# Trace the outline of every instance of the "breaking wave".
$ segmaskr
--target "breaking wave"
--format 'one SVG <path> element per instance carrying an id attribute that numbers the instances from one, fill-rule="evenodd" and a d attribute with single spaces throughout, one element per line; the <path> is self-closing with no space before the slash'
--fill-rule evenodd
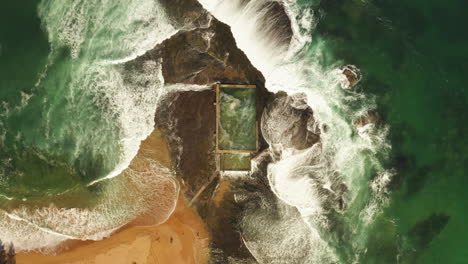
<path id="1" fill-rule="evenodd" d="M 141 157 L 134 165 L 124 171 L 122 175 L 107 182 L 95 205 L 89 208 L 73 208 L 59 207 L 53 204 L 41 207 L 31 207 L 24 206 L 8 211 L 1 211 L 0 220 L 1 236 L 4 241 L 13 241 L 17 250 L 25 250 L 40 249 L 46 253 L 53 253 L 61 242 L 69 239 L 88 240 L 99 240 L 110 235 L 114 231 L 141 216 L 144 221 L 137 222 L 138 224 L 153 225 L 165 222 L 175 209 L 179 189 L 178 184 L 170 170 L 153 160 Z"/>
<path id="2" fill-rule="evenodd" d="M 148 137 L 154 129 L 154 114 L 159 101 L 168 91 L 177 90 L 177 87 L 165 87 L 161 69 L 161 63 L 158 59 L 146 61 L 138 70 L 128 67 L 127 63 L 177 32 L 156 0 L 135 1 L 93 0 L 81 0 L 64 3 L 58 0 L 42 0 L 38 7 L 38 13 L 49 40 L 51 53 L 34 89 L 22 108 L 32 107 L 44 113 L 42 122 L 35 133 L 41 140 L 35 147 L 34 153 L 41 161 L 54 165 L 63 165 L 70 178 L 82 177 L 82 181 L 54 192 L 54 188 L 27 198 L 15 193 L 11 195 L 1 194 L 4 199 L 0 213 L 0 237 L 5 241 L 12 241 L 18 250 L 42 249 L 48 252 L 67 239 L 99 240 L 131 221 L 136 220 L 141 224 L 157 224 L 165 221 L 175 208 L 179 189 L 177 181 L 169 169 L 148 157 L 131 160 L 137 155 L 141 141 Z M 17 143 L 27 143 L 20 135 Z M 52 204 L 46 197 L 55 197 Z M 136 219 L 144 214 L 144 221 Z M 39 202 L 33 198 L 41 195 Z"/>
<path id="3" fill-rule="evenodd" d="M 124 63 L 137 57 L 172 35 L 176 30 L 167 18 L 162 7 L 155 1 L 141 1 L 129 3 L 125 1 L 87 0 L 75 1 L 69 5 L 62 5 L 59 0 L 41 1 L 39 8 L 39 14 L 47 31 L 52 48 L 52 53 L 63 47 L 68 48 L 73 62 L 73 79 L 70 84 L 70 97 L 90 97 L 93 105 L 103 106 L 107 118 L 117 119 L 117 125 L 107 126 L 119 131 L 118 139 L 121 149 L 118 164 L 105 178 L 111 178 L 122 172 L 129 164 L 138 151 L 139 142 L 150 134 L 154 126 L 154 114 L 155 107 L 164 90 L 162 88 L 163 80 L 159 61 L 146 62 L 143 72 L 130 72 L 124 67 Z"/>
<path id="4" fill-rule="evenodd" d="M 387 185 L 392 174 L 383 168 L 381 162 L 388 152 L 390 147 L 386 140 L 387 128 L 376 125 L 370 118 L 376 106 L 372 97 L 349 88 L 350 84 L 343 72 L 343 63 L 338 61 L 333 65 L 324 65 L 323 61 L 326 45 L 319 37 L 312 39 L 317 19 L 312 8 L 299 7 L 295 1 L 278 1 L 258 0 L 254 1 L 200 0 L 203 6 L 217 18 L 230 26 L 239 48 L 244 51 L 254 66 L 262 72 L 266 80 L 266 88 L 273 92 L 284 91 L 296 98 L 286 104 L 278 103 L 272 114 L 265 113 L 262 119 L 262 131 L 275 161 L 268 166 L 268 179 L 270 187 L 277 199 L 277 205 L 257 210 L 247 210 L 243 222 L 243 234 L 247 247 L 260 263 L 333 263 L 340 261 L 347 263 L 358 261 L 360 255 L 365 253 L 364 241 L 370 224 L 386 203 Z M 278 115 L 287 115 L 291 108 L 303 110 L 309 106 L 313 109 L 313 119 L 305 129 L 320 135 L 320 142 L 304 149 L 295 147 L 288 141 L 292 119 L 290 117 L 281 119 Z M 292 35 L 289 42 L 285 43 L 285 37 L 274 33 L 275 21 L 282 17 L 271 17 L 268 8 L 279 8 L 284 10 L 291 23 Z M 287 242 L 281 243 L 272 238 L 271 226 L 278 229 L 279 233 L 287 237 Z M 265 28 L 265 20 L 271 26 Z M 283 258 L 292 254 L 297 257 Z M 361 123 L 355 120 L 367 120 Z M 289 225 L 292 231 L 286 231 Z"/>
<path id="5" fill-rule="evenodd" d="M 351 264 L 366 250 L 359 241 L 366 236 L 367 228 L 385 203 L 386 186 L 392 174 L 381 166 L 381 159 L 389 149 L 386 139 L 386 129 L 371 122 L 354 122 L 367 117 L 376 106 L 371 97 L 345 87 L 349 84 L 341 69 L 341 61 L 331 66 L 323 65 L 322 58 L 327 46 L 319 38 L 312 40 L 316 18 L 312 8 L 299 8 L 294 1 L 279 2 L 291 23 L 292 36 L 288 37 L 286 29 L 279 34 L 274 25 L 282 17 L 271 17 L 270 9 L 279 7 L 266 0 L 200 0 L 204 7 L 220 20 L 230 25 L 238 46 L 244 51 L 252 63 L 265 76 L 267 88 L 272 92 L 285 91 L 295 98 L 286 104 L 277 104 L 276 114 L 262 116 L 262 129 L 274 160 L 268 167 L 268 182 L 276 200 L 267 200 L 275 205 L 246 211 L 241 225 L 245 244 L 260 263 L 304 263 L 311 262 L 330 263 L 345 259 Z M 176 28 L 167 18 L 160 4 L 154 0 L 131 1 L 117 0 L 80 0 L 64 3 L 60 0 L 43 0 L 39 6 L 39 16 L 48 35 L 51 51 L 48 62 L 32 94 L 25 97 L 24 107 L 35 102 L 52 108 L 43 109 L 45 120 L 41 126 L 48 143 L 40 145 L 36 155 L 47 161 L 40 153 L 53 153 L 58 146 L 71 145 L 66 155 L 70 163 L 83 158 L 100 161 L 102 170 L 86 176 L 85 190 L 100 189 L 89 207 L 70 208 L 53 204 L 33 207 L 25 206 L 2 210 L 0 217 L 0 238 L 13 242 L 20 251 L 39 247 L 53 247 L 68 239 L 101 239 L 140 215 L 155 212 L 149 224 L 161 223 L 168 217 L 174 208 L 179 188 L 171 172 L 159 163 L 147 158 L 131 163 L 138 151 L 141 142 L 153 131 L 155 110 L 161 98 L 169 91 L 180 89 L 203 89 L 207 87 L 164 85 L 160 60 L 147 61 L 136 73 L 127 63 L 177 32 Z M 320 143 L 302 148 L 277 139 L 276 132 L 289 126 L 289 120 L 278 118 L 278 113 L 287 113 L 289 108 L 302 109 L 312 107 L 314 119 L 306 129 L 320 135 Z M 38 94 L 52 92 L 64 96 L 37 100 Z M 87 165 L 79 164 L 73 169 L 86 171 Z M 21 199 L 2 194 L 9 202 Z"/>

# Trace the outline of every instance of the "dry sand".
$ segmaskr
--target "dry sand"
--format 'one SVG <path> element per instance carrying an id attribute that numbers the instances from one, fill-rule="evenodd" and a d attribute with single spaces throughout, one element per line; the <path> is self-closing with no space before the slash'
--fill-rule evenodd
<path id="1" fill-rule="evenodd" d="M 202 264 L 207 262 L 209 257 L 209 235 L 201 218 L 193 209 L 187 206 L 182 194 L 180 195 L 174 212 L 165 223 L 154 226 L 138 226 L 134 223 L 146 222 L 140 219 L 113 234 L 108 238 L 98 241 L 78 242 L 68 250 L 62 252 L 56 256 L 44 255 L 36 252 L 18 253 L 17 258 L 17 264 L 108 264 L 157 264 Z M 130 167 L 140 166 L 137 160 L 150 158 L 167 167 L 172 166 L 167 146 L 160 132 L 156 130 L 142 143 L 139 153 Z"/>

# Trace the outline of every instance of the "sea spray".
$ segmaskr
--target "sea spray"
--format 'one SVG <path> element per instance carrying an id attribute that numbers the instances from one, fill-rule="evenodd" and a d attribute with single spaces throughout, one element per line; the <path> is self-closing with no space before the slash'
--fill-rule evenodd
<path id="1" fill-rule="evenodd" d="M 330 249 L 309 256 L 308 261 L 322 263 L 324 259 L 329 259 L 325 263 L 338 259 L 344 262 L 358 261 L 359 255 L 365 253 L 365 248 L 360 241 L 364 241 L 368 231 L 366 227 L 385 204 L 386 186 L 392 174 L 381 166 L 381 159 L 388 152 L 389 146 L 385 139 L 386 128 L 377 129 L 372 123 L 358 129 L 353 122 L 376 107 L 371 98 L 354 90 L 345 89 L 347 81 L 341 70 L 339 60 L 331 65 L 325 65 L 326 45 L 319 37 L 312 39 L 313 29 L 318 20 L 312 8 L 299 8 L 295 2 L 289 1 L 282 2 L 291 21 L 294 35 L 289 44 L 285 46 L 268 31 L 261 27 L 265 13 L 261 8 L 267 1 L 241 1 L 201 0 L 200 2 L 216 17 L 230 26 L 239 47 L 244 51 L 251 61 L 265 76 L 267 89 L 274 92 L 283 91 L 292 94 L 300 92 L 306 95 L 308 104 L 313 110 L 317 127 L 321 130 L 320 143 L 309 149 L 302 150 L 281 148 L 280 159 L 268 167 L 268 178 L 272 189 L 279 199 L 278 203 L 286 203 L 298 209 L 303 221 L 317 234 L 315 244 L 327 245 Z M 266 231 L 263 227 L 245 223 L 244 234 L 257 233 L 246 240 L 247 247 L 254 249 L 252 253 L 258 260 L 267 252 L 251 245 L 260 243 L 268 237 L 259 234 Z M 276 251 L 270 252 L 279 257 L 289 250 L 285 245 L 278 245 Z M 243 221 L 256 221 L 261 219 L 254 217 L 248 213 Z M 302 232 L 297 232 L 294 244 L 303 239 Z M 267 124 L 273 120 L 262 120 L 262 124 Z M 284 221 L 296 218 L 284 216 Z M 275 122 L 271 127 L 282 125 Z"/>

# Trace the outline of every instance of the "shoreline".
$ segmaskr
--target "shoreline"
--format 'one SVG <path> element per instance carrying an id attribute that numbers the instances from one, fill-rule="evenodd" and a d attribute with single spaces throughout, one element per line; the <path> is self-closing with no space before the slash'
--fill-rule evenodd
<path id="1" fill-rule="evenodd" d="M 179 187 L 174 188 L 164 183 L 163 189 L 168 196 L 174 196 L 176 201 L 169 207 L 159 208 L 157 202 L 161 194 L 157 190 L 148 197 L 148 202 L 152 202 L 155 206 L 139 216 L 107 237 L 97 241 L 89 241 L 69 240 L 64 242 L 58 249 L 63 248 L 57 255 L 48 255 L 37 252 L 17 252 L 17 264 L 55 264 L 68 263 L 72 264 L 87 263 L 120 263 L 124 264 L 133 263 L 143 264 L 164 263 L 179 263 L 183 264 L 200 263 L 207 263 L 209 258 L 209 246 L 210 236 L 203 221 L 196 211 L 188 206 L 183 194 L 178 191 Z M 158 129 L 154 129 L 150 136 L 142 142 L 138 153 L 127 170 L 139 171 L 148 169 L 148 159 L 161 165 L 161 168 L 172 169 L 172 163 L 166 141 Z M 120 177 L 131 177 L 124 172 Z"/>
<path id="2" fill-rule="evenodd" d="M 145 264 L 179 263 L 183 264 L 196 263 L 206 263 L 209 258 L 209 235 L 202 220 L 194 210 L 188 207 L 183 197 L 180 196 L 176 209 L 169 219 L 165 223 L 155 226 L 133 226 L 130 224 L 117 231 L 109 237 L 98 241 L 78 241 L 69 249 L 55 256 L 47 255 L 35 252 L 21 252 L 17 254 L 17 264 L 27 264 L 31 263 L 40 264 L 57 264 L 68 263 L 73 264 L 90 263 L 94 263 L 98 264 L 103 263 L 125 264 L 132 263 Z"/>

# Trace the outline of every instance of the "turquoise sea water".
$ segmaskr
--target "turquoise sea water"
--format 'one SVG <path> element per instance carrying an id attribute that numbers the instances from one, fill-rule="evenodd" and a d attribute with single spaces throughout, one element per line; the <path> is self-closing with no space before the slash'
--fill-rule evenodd
<path id="1" fill-rule="evenodd" d="M 326 51 L 322 63 L 326 65 L 338 60 L 357 65 L 365 76 L 358 89 L 375 96 L 382 121 L 389 126 L 389 139 L 392 145 L 391 156 L 386 165 L 396 171 L 390 187 L 391 191 L 390 202 L 384 213 L 369 230 L 372 234 L 367 242 L 367 251 L 361 263 L 467 263 L 468 232 L 464 226 L 468 215 L 466 209 L 468 198 L 467 185 L 468 143 L 466 136 L 468 131 L 466 110 L 468 106 L 468 89 L 464 78 L 468 69 L 466 63 L 468 56 L 468 35 L 465 27 L 468 23 L 468 19 L 465 14 L 468 7 L 467 1 L 345 1 L 312 2 L 312 8 L 319 19 L 315 36 L 326 43 Z M 310 1 L 299 1 L 304 7 L 311 5 Z"/>
<path id="2" fill-rule="evenodd" d="M 287 78 L 297 73 L 296 68 L 284 75 L 285 89 L 290 85 L 317 88 L 319 96 L 311 98 L 319 101 L 316 111 L 344 132 L 330 139 L 329 151 L 343 150 L 343 154 L 337 156 L 353 192 L 358 193 L 356 201 L 340 221 L 344 221 L 343 228 L 330 229 L 321 234 L 338 253 L 342 263 L 348 263 L 358 248 L 358 263 L 467 263 L 468 233 L 464 227 L 468 197 L 465 186 L 468 182 L 466 167 L 468 163 L 467 116 L 468 97 L 464 76 L 468 69 L 465 63 L 468 58 L 468 36 L 463 26 L 468 24 L 465 15 L 468 5 L 460 0 L 445 2 L 415 0 L 410 2 L 374 0 L 312 1 L 298 0 L 297 4 L 302 10 L 312 10 L 314 27 L 312 41 L 303 51 L 324 68 L 332 68 L 339 64 L 353 64 L 360 68 L 364 78 L 356 89 L 367 96 L 373 98 L 382 123 L 388 129 L 389 157 L 380 159 L 384 168 L 393 172 L 389 189 L 388 203 L 369 225 L 357 225 L 360 229 L 348 236 L 344 235 L 350 230 L 371 197 L 367 188 L 375 170 L 374 157 L 385 156 L 368 150 L 355 154 L 358 144 L 364 145 L 342 120 L 352 122 L 349 108 L 339 106 L 345 94 L 340 90 L 326 90 L 327 76 L 314 66 L 312 71 L 304 71 L 312 77 L 296 83 Z M 157 12 L 161 9 L 151 1 L 134 2 L 130 7 L 126 1 L 96 1 L 65 3 L 61 1 L 9 1 L 2 4 L 0 10 L 0 191 L 1 209 L 7 211 L 20 205 L 47 205 L 53 200 L 58 206 L 87 208 L 100 197 L 106 185 L 87 186 L 92 182 L 108 175 L 127 158 L 122 156 L 148 132 L 133 134 L 152 126 L 155 98 L 152 87 L 134 85 L 155 79 L 150 74 L 139 79 L 124 78 L 125 74 L 118 64 L 167 37 L 174 31 Z M 264 71 L 269 89 L 281 81 L 283 75 Z M 290 185 L 282 192 L 291 204 L 304 202 L 289 196 Z M 249 55 L 262 52 L 257 48 L 250 52 L 244 45 L 246 38 L 237 40 Z M 269 69 L 268 64 L 250 57 L 260 70 Z M 279 172 L 286 171 L 293 156 L 278 168 Z M 49 222 L 33 219 L 37 223 L 54 230 Z M 114 220 L 115 212 L 110 210 L 104 219 Z M 151 73 L 158 73 L 156 64 L 148 66 Z M 336 98 L 338 107 L 328 107 L 320 104 L 334 103 Z M 323 197 L 313 197 L 305 205 L 312 204 Z M 113 227 L 128 220 L 123 216 Z M 12 230 L 23 237 L 22 230 Z M 269 227 L 265 234 L 268 239 L 271 231 Z M 294 180 L 303 176 L 296 172 Z M 260 227 L 256 235 L 262 239 Z M 319 102 L 321 94 L 327 99 Z"/>
<path id="3" fill-rule="evenodd" d="M 154 113 L 162 82 L 158 62 L 149 62 L 135 75 L 124 64 L 172 34 L 175 29 L 165 20 L 164 13 L 155 1 L 142 1 L 132 4 L 122 1 L 107 1 L 103 0 L 66 2 L 50 0 L 2 3 L 0 11 L 0 220 L 2 240 L 13 241 L 20 250 L 54 245 L 68 238 L 89 239 L 99 239 L 130 220 L 142 209 L 134 204 L 139 198 L 135 196 L 118 194 L 122 187 L 123 176 L 119 180 L 101 181 L 116 176 L 124 170 L 137 152 L 141 140 L 150 134 L 154 125 Z"/>
<path id="4" fill-rule="evenodd" d="M 278 56 L 269 51 L 277 47 L 274 37 L 251 25 L 262 19 L 262 1 L 240 1 L 200 0 L 219 19 L 231 26 L 238 45 L 266 78 L 266 87 L 273 91 L 301 92 L 305 94 L 317 120 L 322 124 L 321 149 L 287 155 L 269 168 L 269 183 L 279 201 L 272 206 L 283 205 L 286 209 L 259 206 L 246 214 L 244 228 L 247 244 L 254 256 L 266 263 L 444 263 L 466 263 L 468 259 L 465 248 L 468 235 L 464 227 L 466 200 L 467 165 L 466 118 L 464 112 L 468 105 L 467 90 L 463 77 L 466 70 L 465 62 L 468 54 L 468 40 L 465 28 L 467 4 L 462 1 L 419 1 L 301 0 L 288 2 L 289 15 L 297 20 L 292 22 L 296 33 L 296 48 Z M 363 75 L 363 80 L 353 91 L 342 89 L 336 80 L 335 69 L 346 64 L 356 65 Z M 376 131 L 357 128 L 352 122 L 369 110 L 377 112 L 380 118 L 380 125 Z M 340 186 L 334 186 L 334 181 L 343 181 L 347 188 L 342 196 L 346 204 L 343 210 L 325 202 L 340 198 Z M 256 221 L 276 226 L 276 239 L 272 239 L 273 227 L 263 228 Z M 308 234 L 308 229 L 319 233 L 320 239 Z M 298 210 L 300 216 L 295 216 L 288 206 Z M 259 243 L 269 244 L 269 247 L 258 247 Z M 334 190 L 331 195 L 324 188 Z M 289 226 L 290 230 L 284 231 L 283 226 Z M 271 129 L 282 124 L 274 123 Z M 280 244 L 279 239 L 289 242 Z M 304 221 L 309 227 L 302 227 Z"/>
<path id="5" fill-rule="evenodd" d="M 0 101 L 2 106 L 0 117 L 2 147 L 0 156 L 3 163 L 1 174 L 3 183 L 0 192 L 7 196 L 22 199 L 32 195 L 55 194 L 85 185 L 103 177 L 118 174 L 119 164 L 128 163 L 137 150 L 139 142 L 152 131 L 153 115 L 160 81 L 158 63 L 145 65 L 144 71 L 135 76 L 123 64 L 172 34 L 174 29 L 165 19 L 163 10 L 153 1 L 141 1 L 132 5 L 119 1 L 76 1 L 72 3 L 59 1 L 40 1 L 29 1 L 26 6 L 19 3 L 7 3 L 1 8 L 2 18 L 0 35 L 1 77 Z"/>

